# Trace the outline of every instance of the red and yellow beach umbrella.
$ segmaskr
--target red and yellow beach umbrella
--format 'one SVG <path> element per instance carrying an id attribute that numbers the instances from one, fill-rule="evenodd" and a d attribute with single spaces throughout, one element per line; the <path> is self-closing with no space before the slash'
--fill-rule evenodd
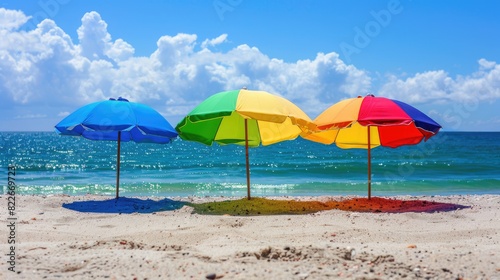
<path id="1" fill-rule="evenodd" d="M 380 146 L 395 148 L 404 145 L 415 145 L 437 134 L 441 126 L 429 117 L 417 109 L 403 102 L 382 97 L 376 97 L 372 95 L 364 97 L 351 98 L 338 102 L 321 113 L 314 121 L 318 131 L 303 137 L 309 140 L 325 144 L 335 144 L 342 149 L 357 148 L 364 148 L 368 150 L 368 197 L 371 198 L 371 149 Z"/>
<path id="2" fill-rule="evenodd" d="M 312 121 L 300 108 L 285 98 L 267 92 L 242 89 L 230 91 L 220 92 L 209 97 L 192 110 L 188 115 L 179 122 L 175 128 L 183 140 L 195 141 L 208 145 L 215 143 L 223 145 L 230 144 L 245 145 L 246 151 L 247 193 L 248 199 L 250 199 L 250 181 L 248 151 L 248 147 L 256 147 L 260 145 L 268 145 L 287 140 L 292 140 L 309 130 L 314 128 Z"/>

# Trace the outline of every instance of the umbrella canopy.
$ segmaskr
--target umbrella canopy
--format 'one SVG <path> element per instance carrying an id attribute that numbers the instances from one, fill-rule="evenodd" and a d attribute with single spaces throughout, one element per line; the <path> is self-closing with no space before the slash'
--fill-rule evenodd
<path id="1" fill-rule="evenodd" d="M 117 172 L 116 199 L 119 195 L 120 150 L 120 145 L 121 141 L 132 141 L 140 143 L 158 143 L 163 144 L 171 142 L 178 135 L 175 130 L 162 115 L 147 105 L 131 102 L 126 99 L 121 98 L 97 102 L 86 105 L 82 107 L 66 117 L 55 126 L 57 132 L 62 135 L 79 136 L 93 140 L 104 140 L 117 141 Z"/>
<path id="2" fill-rule="evenodd" d="M 199 142 L 211 146 L 214 142 L 223 145 L 229 144 L 246 145 L 247 196 L 250 200 L 250 181 L 248 155 L 248 147 L 256 147 L 260 145 L 268 145 L 286 140 L 292 140 L 302 133 L 306 133 L 314 127 L 310 118 L 299 108 L 287 99 L 262 91 L 255 91 L 243 89 L 217 93 L 208 98 L 191 111 L 188 115 L 177 124 L 176 129 L 182 139 Z"/>
<path id="3" fill-rule="evenodd" d="M 395 148 L 404 145 L 414 145 L 427 140 L 439 132 L 441 126 L 429 117 L 417 109 L 403 102 L 382 97 L 376 97 L 372 95 L 364 97 L 351 98 L 338 102 L 321 113 L 314 121 L 319 130 L 303 137 L 309 140 L 325 144 L 335 143 L 339 147 L 344 149 L 355 148 L 363 148 L 368 149 L 368 197 L 371 198 L 371 149 L 380 146 Z"/>

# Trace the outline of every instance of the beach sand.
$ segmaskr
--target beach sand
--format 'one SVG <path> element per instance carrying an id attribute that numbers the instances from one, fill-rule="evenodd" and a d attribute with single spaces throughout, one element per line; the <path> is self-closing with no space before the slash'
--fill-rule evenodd
<path id="1" fill-rule="evenodd" d="M 119 209 L 112 206 L 110 197 L 88 195 L 84 196 L 16 196 L 16 216 L 14 233 L 15 247 L 15 272 L 9 271 L 8 256 L 11 244 L 6 243 L 12 233 L 8 226 L 7 196 L 3 194 L 0 233 L 2 260 L 0 279 L 257 279 L 500 279 L 500 195 L 485 195 L 397 197 L 402 200 L 414 199 L 465 206 L 453 210 L 433 212 L 403 211 L 396 213 L 329 210 L 300 215 L 272 215 L 240 216 L 193 214 L 193 208 L 176 201 L 187 201 L 197 203 L 228 199 L 224 198 L 171 198 L 172 208 L 167 209 L 154 201 L 171 201 L 156 197 L 142 205 L 140 198 Z M 340 197 L 300 197 L 301 200 L 316 200 L 341 199 Z"/>

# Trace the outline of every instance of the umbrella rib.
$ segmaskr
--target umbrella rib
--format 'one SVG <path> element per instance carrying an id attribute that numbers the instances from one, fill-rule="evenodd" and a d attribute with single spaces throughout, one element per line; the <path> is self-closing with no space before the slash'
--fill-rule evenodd
<path id="1" fill-rule="evenodd" d="M 216 140 L 219 130 L 222 124 L 223 118 L 224 117 L 220 117 L 216 118 L 221 120 L 218 122 L 217 129 L 215 131 L 212 142 L 211 143 L 212 145 L 214 141 L 215 142 L 219 143 Z"/>
<path id="2" fill-rule="evenodd" d="M 137 117 L 134 110 L 133 109 L 131 104 L 127 101 L 127 104 L 129 108 L 128 112 L 132 115 L 134 122 L 133 120 L 133 124 L 131 129 L 130 127 L 130 130 L 133 129 L 133 127 L 135 127 L 139 128 L 138 121 Z M 124 102 L 126 101 L 122 101 L 120 102 Z"/>
<path id="3" fill-rule="evenodd" d="M 261 135 L 260 132 L 259 120 L 255 120 L 257 125 L 256 124 L 257 130 L 257 134 L 259 137 L 259 145 L 262 141 L 262 139 L 260 135 Z"/>

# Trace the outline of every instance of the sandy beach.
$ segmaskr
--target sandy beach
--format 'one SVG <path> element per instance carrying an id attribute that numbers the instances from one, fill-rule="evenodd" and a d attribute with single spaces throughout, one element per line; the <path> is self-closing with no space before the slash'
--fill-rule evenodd
<path id="1" fill-rule="evenodd" d="M 115 209 L 109 206 L 112 197 L 96 196 L 16 196 L 16 214 L 12 217 L 7 214 L 7 195 L 3 195 L 0 233 L 2 260 L 0 279 L 249 279 L 500 279 L 500 195 L 485 195 L 397 197 L 402 200 L 413 199 L 456 204 L 464 207 L 452 211 L 384 213 L 331 210 L 301 215 L 272 215 L 240 216 L 195 214 L 191 206 L 176 204 L 170 209 L 155 209 L 155 204 L 130 204 L 129 208 Z M 198 203 L 228 198 L 172 197 L 172 201 Z M 6 244 L 13 238 L 15 242 L 15 269 L 8 262 L 12 244 Z M 339 199 L 339 197 L 300 197 L 301 200 L 318 200 Z M 157 201 L 165 198 L 150 198 Z"/>

